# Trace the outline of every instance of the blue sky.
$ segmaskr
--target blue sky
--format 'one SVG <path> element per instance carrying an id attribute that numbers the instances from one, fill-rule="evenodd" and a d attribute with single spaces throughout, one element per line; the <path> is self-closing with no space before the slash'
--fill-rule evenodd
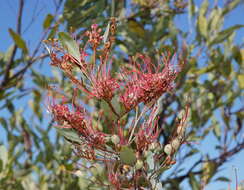
<path id="1" fill-rule="evenodd" d="M 36 9 L 39 13 L 36 18 L 36 19 L 30 27 L 23 35 L 24 39 L 27 41 L 28 47 L 32 48 L 35 47 L 37 41 L 39 40 L 42 33 L 42 23 L 46 14 L 48 13 L 52 13 L 54 8 L 52 1 L 48 0 L 27 0 L 23 17 L 24 24 L 23 27 L 23 31 L 27 28 L 31 20 L 35 7 L 36 2 L 39 2 Z M 1 19 L 0 24 L 0 52 L 5 52 L 9 47 L 13 43 L 10 37 L 8 32 L 8 28 L 12 28 L 15 29 L 16 19 L 18 4 L 18 0 L 0 0 L 0 9 L 1 7 L 0 16 Z M 244 151 L 235 156 L 229 163 L 224 166 L 220 176 L 225 176 L 230 178 L 234 181 L 230 184 L 233 190 L 235 186 L 235 177 L 233 168 L 237 168 L 237 170 L 239 181 L 244 180 L 244 166 L 243 161 L 244 155 Z M 244 5 L 242 5 L 231 14 L 227 16 L 225 23 L 225 27 L 229 27 L 235 24 L 244 24 Z M 214 137 L 210 135 L 202 142 L 195 146 L 200 146 L 202 153 L 209 153 L 213 155 L 217 153 L 214 149 L 214 145 L 216 141 Z M 178 26 L 181 26 L 183 30 L 187 31 L 189 26 L 189 21 L 187 17 L 177 16 L 175 20 Z M 209 190 L 228 189 L 228 183 L 214 183 L 207 186 L 204 190 Z M 239 45 L 244 39 L 244 28 L 243 28 L 237 32 L 235 40 Z M 17 101 L 16 107 L 20 108 L 24 106 L 30 97 L 28 96 L 21 100 L 22 101 Z M 50 73 L 51 69 L 47 62 L 44 62 L 44 66 L 40 70 Z M 3 132 L 0 136 L 0 142 L 5 139 Z M 190 159 L 186 164 L 187 165 L 191 163 Z M 202 1 L 198 0 L 197 2 L 198 4 Z M 211 142 L 212 146 L 209 146 L 209 142 Z M 30 113 L 26 113 L 27 117 Z M 30 83 L 31 86 L 31 80 Z"/>

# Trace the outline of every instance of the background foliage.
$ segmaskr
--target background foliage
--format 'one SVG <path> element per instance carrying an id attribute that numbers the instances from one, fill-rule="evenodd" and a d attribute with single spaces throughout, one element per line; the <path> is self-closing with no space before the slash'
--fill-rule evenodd
<path id="1" fill-rule="evenodd" d="M 93 23 L 97 23 L 105 30 L 110 17 L 115 16 L 118 20 L 118 28 L 116 41 L 114 49 L 114 64 L 118 67 L 128 61 L 129 57 L 138 52 L 146 53 L 155 60 L 160 53 L 165 51 L 178 54 L 181 60 L 185 62 L 185 69 L 177 79 L 177 85 L 174 93 L 163 96 L 161 117 L 165 119 L 159 123 L 165 128 L 162 134 L 162 139 L 165 143 L 175 123 L 175 119 L 179 111 L 186 102 L 190 100 L 191 113 L 188 125 L 188 144 L 184 145 L 181 152 L 176 159 L 177 163 L 167 174 L 162 176 L 162 184 L 165 189 L 182 189 L 182 182 L 187 182 L 192 189 L 198 189 L 216 181 L 229 181 L 228 176 L 215 177 L 224 165 L 244 147 L 243 130 L 244 107 L 243 103 L 244 75 L 243 64 L 244 56 L 243 41 L 236 43 L 235 38 L 236 31 L 240 30 L 244 25 L 238 24 L 224 27 L 225 20 L 237 6 L 243 6 L 243 1 L 237 0 L 216 3 L 206 0 L 199 3 L 192 0 L 186 1 L 177 0 L 173 1 L 145 0 L 122 1 L 108 0 L 76 0 L 67 0 L 51 1 L 55 6 L 53 12 L 47 15 L 41 24 L 43 29 L 43 34 L 35 47 L 29 46 L 23 35 L 23 25 L 25 21 L 22 17 L 24 11 L 29 12 L 25 8 L 27 1 L 19 0 L 16 28 L 9 28 L 9 37 L 13 39 L 13 44 L 5 51 L 0 53 L 0 105 L 1 113 L 0 117 L 1 131 L 4 136 L 0 150 L 0 189 L 101 189 L 94 181 L 103 180 L 104 174 L 103 168 L 99 165 L 95 168 L 79 168 L 78 159 L 71 151 L 69 144 L 59 137 L 52 128 L 52 120 L 48 121 L 46 112 L 45 99 L 48 84 L 61 86 L 70 96 L 71 83 L 57 70 L 48 71 L 46 59 L 48 55 L 42 44 L 42 40 L 56 37 L 59 31 L 75 31 L 80 34 Z M 195 143 L 199 143 L 213 134 L 217 143 L 208 145 L 216 150 L 214 156 L 209 152 L 205 153 Z M 98 109 L 104 106 L 99 102 L 92 102 Z M 20 106 L 20 102 L 28 102 L 28 104 Z M 185 163 L 189 160 L 193 160 L 189 165 Z M 185 24 L 180 23 L 178 19 L 183 20 Z M 91 173 L 93 177 L 86 179 Z"/>

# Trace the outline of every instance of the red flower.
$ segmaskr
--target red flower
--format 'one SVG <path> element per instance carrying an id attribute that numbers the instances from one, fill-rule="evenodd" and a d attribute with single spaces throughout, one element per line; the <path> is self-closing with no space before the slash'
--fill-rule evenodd
<path id="1" fill-rule="evenodd" d="M 108 174 L 108 178 L 110 182 L 116 189 L 116 190 L 120 190 L 121 189 L 120 186 L 121 188 L 121 183 L 119 179 L 118 174 L 113 172 L 114 171 L 110 171 Z"/>
<path id="2" fill-rule="evenodd" d="M 88 41 L 91 45 L 94 48 L 92 49 L 96 49 L 102 40 L 103 38 L 104 37 L 100 34 L 102 31 L 100 27 L 99 29 L 97 24 L 93 24 L 91 27 L 92 30 L 90 31 L 88 31 L 84 34 L 89 37 Z"/>
<path id="3" fill-rule="evenodd" d="M 109 68 L 107 71 L 107 68 L 106 63 L 103 63 L 98 69 L 98 70 L 97 74 L 91 74 L 90 76 L 92 84 L 92 87 L 91 94 L 99 99 L 103 99 L 107 101 L 111 101 L 112 97 L 113 98 L 115 90 L 118 88 L 119 88 L 119 83 L 118 85 L 117 80 L 111 77 L 111 72 Z"/>
<path id="4" fill-rule="evenodd" d="M 156 112 L 157 108 L 156 105 L 150 114 L 149 118 L 145 121 L 139 129 L 138 133 L 136 135 L 136 140 L 137 150 L 140 152 L 144 151 L 142 150 L 147 150 L 149 145 L 156 141 L 160 133 L 160 131 L 158 128 L 158 121 L 157 114 Z"/>
<path id="5" fill-rule="evenodd" d="M 93 128 L 91 118 L 86 114 L 84 108 L 82 111 L 79 106 L 79 108 L 78 108 L 73 112 L 70 111 L 67 105 L 59 104 L 53 104 L 55 105 L 51 105 L 51 110 L 53 114 L 54 118 L 61 127 L 66 128 L 71 128 L 77 131 L 79 135 L 81 135 L 86 142 L 89 146 L 100 146 L 104 144 L 106 135 L 104 133 L 100 132 Z"/>
<path id="6" fill-rule="evenodd" d="M 120 96 L 120 100 L 128 111 L 132 109 L 140 103 L 142 102 L 146 104 L 155 101 L 165 92 L 169 91 L 172 87 L 172 83 L 176 77 L 178 72 L 172 70 L 172 66 L 169 60 L 165 59 L 164 65 L 165 65 L 162 71 L 160 71 L 159 66 L 154 66 L 150 58 L 143 55 L 139 55 L 139 58 L 143 61 L 142 65 L 136 62 L 131 63 L 136 67 L 131 72 L 125 71 L 125 75 L 127 75 L 127 82 L 125 86 L 125 92 Z"/>

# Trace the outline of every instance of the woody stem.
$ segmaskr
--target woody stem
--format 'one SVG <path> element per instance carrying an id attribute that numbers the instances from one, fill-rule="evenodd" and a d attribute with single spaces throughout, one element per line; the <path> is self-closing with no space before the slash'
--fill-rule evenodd
<path id="1" fill-rule="evenodd" d="M 110 101 L 106 101 L 108 104 L 113 113 L 119 118 L 120 118 L 120 116 L 115 110 L 113 106 Z"/>

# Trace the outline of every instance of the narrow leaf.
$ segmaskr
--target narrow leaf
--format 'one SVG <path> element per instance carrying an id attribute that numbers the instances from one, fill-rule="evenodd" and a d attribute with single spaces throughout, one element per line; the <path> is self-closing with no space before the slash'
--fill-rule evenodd
<path id="1" fill-rule="evenodd" d="M 206 13 L 208 9 L 209 4 L 208 0 L 204 0 L 202 4 L 201 3 L 201 7 L 199 11 L 199 15 L 200 15 L 204 16 Z"/>
<path id="2" fill-rule="evenodd" d="M 1 145 L 0 148 L 0 159 L 2 162 L 2 169 L 4 169 L 5 168 L 8 161 L 8 152 L 5 146 L 3 145 Z"/>
<path id="3" fill-rule="evenodd" d="M 198 27 L 200 33 L 203 37 L 207 38 L 208 24 L 207 20 L 205 16 L 200 15 L 198 19 L 198 25 L 199 29 Z"/>
<path id="4" fill-rule="evenodd" d="M 225 6 L 222 14 L 224 15 L 227 14 L 232 10 L 237 7 L 240 2 L 240 0 L 232 0 L 234 1 L 230 1 L 227 5 L 228 6 Z"/>
<path id="5" fill-rule="evenodd" d="M 46 29 L 49 27 L 50 27 L 51 24 L 54 18 L 53 15 L 49 14 L 48 14 L 45 19 L 43 23 L 43 28 Z"/>
<path id="6" fill-rule="evenodd" d="M 16 45 L 21 49 L 22 49 L 25 54 L 28 54 L 28 50 L 25 42 L 21 37 L 20 35 L 16 33 L 15 33 L 10 27 L 9 32 Z"/>
<path id="7" fill-rule="evenodd" d="M 81 140 L 77 134 L 78 133 L 76 133 L 71 129 L 67 129 L 56 127 L 56 129 L 58 132 L 60 134 L 65 137 L 69 140 L 76 142 L 79 142 L 77 143 L 81 142 Z"/>
<path id="8" fill-rule="evenodd" d="M 221 176 L 223 177 L 218 177 L 215 181 L 229 182 L 232 181 L 226 177 Z"/>
<path id="9" fill-rule="evenodd" d="M 189 14 L 189 17 L 192 18 L 192 17 L 195 13 L 195 5 L 193 0 L 189 0 L 188 7 L 189 12 L 188 10 Z"/>
<path id="10" fill-rule="evenodd" d="M 216 38 L 213 39 L 212 42 L 210 42 L 209 46 L 211 46 L 215 44 L 221 43 L 222 42 L 226 39 L 236 30 L 240 28 L 244 27 L 244 25 L 236 25 L 234 26 L 229 28 L 218 33 Z"/>
<path id="11" fill-rule="evenodd" d="M 244 74 L 242 74 L 238 75 L 237 79 L 238 77 L 238 82 L 241 89 L 244 89 Z"/>
<path id="12" fill-rule="evenodd" d="M 78 61 L 80 61 L 80 55 L 79 48 L 76 42 L 73 38 L 69 36 L 69 34 L 64 32 L 60 32 L 58 35 L 60 41 L 62 45 L 68 52 L 70 54 Z"/>
<path id="13" fill-rule="evenodd" d="M 108 38 L 110 26 L 110 24 L 109 22 L 104 33 L 103 38 L 103 42 L 106 43 Z"/>
<path id="14" fill-rule="evenodd" d="M 192 190 L 199 190 L 200 188 L 200 184 L 192 173 L 190 173 L 190 176 L 189 181 L 192 188 Z"/>

